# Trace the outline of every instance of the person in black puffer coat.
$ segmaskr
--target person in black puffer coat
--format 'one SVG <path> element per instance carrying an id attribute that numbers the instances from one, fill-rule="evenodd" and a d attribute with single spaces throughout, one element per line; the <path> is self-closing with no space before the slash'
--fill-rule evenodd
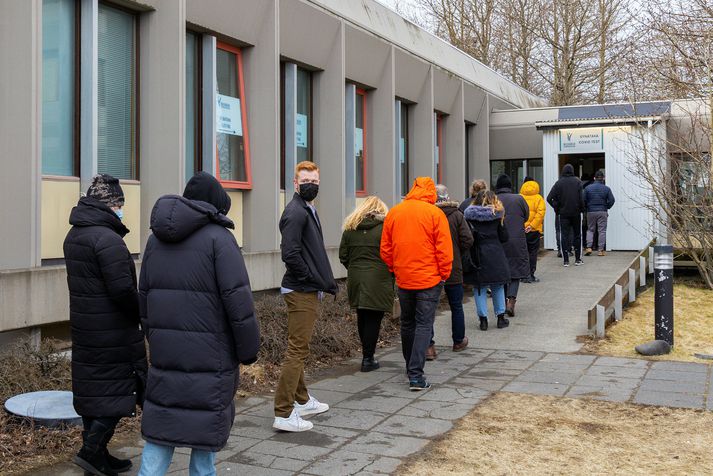
<path id="1" fill-rule="evenodd" d="M 561 232 L 561 249 L 565 267 L 569 266 L 569 248 L 574 246 L 577 266 L 582 264 L 581 255 L 581 215 L 584 210 L 584 206 L 582 182 L 574 174 L 574 167 L 570 164 L 566 164 L 563 168 L 561 177 L 553 186 L 547 197 L 547 201 L 559 216 Z"/>
<path id="2" fill-rule="evenodd" d="M 492 294 L 493 307 L 497 318 L 497 328 L 508 328 L 509 320 L 505 318 L 506 307 L 505 300 L 505 286 L 511 282 L 510 268 L 503 245 L 509 238 L 508 230 L 504 223 L 504 206 L 493 191 L 481 191 L 473 201 L 475 203 L 467 208 L 464 215 L 472 230 L 474 242 L 470 252 L 473 269 L 464 274 L 464 282 L 474 285 L 474 295 L 476 303 L 476 308 L 480 321 L 480 329 L 486 331 L 488 327 L 487 290 L 491 288 Z"/>
<path id="3" fill-rule="evenodd" d="M 118 180 L 110 175 L 103 174 L 95 176 L 86 194 L 72 210 L 69 221 L 72 226 L 63 244 L 70 298 L 70 319 L 72 342 L 72 387 L 74 408 L 84 421 L 83 446 L 73 461 L 91 474 L 115 474 L 130 468 L 131 460 L 119 460 L 108 453 L 107 446 L 121 417 L 135 416 L 137 404 L 141 404 L 147 367 L 143 333 L 140 329 L 135 265 L 123 238 L 129 231 L 120 220 L 124 203 L 124 195 Z"/>
<path id="4" fill-rule="evenodd" d="M 166 473 L 175 447 L 191 447 L 191 473 L 214 474 L 214 454 L 226 445 L 235 415 L 234 397 L 239 382 L 239 363 L 250 364 L 256 360 L 260 339 L 248 274 L 237 242 L 229 229 L 235 226 L 225 215 L 230 208 L 230 199 L 217 180 L 206 172 L 199 172 L 188 182 L 183 196 L 167 195 L 159 198 L 152 210 L 150 223 L 153 234 L 148 240 L 141 268 L 139 291 L 140 313 L 148 341 L 151 362 L 142 422 L 142 436 L 146 440 L 140 474 L 153 476 Z"/>

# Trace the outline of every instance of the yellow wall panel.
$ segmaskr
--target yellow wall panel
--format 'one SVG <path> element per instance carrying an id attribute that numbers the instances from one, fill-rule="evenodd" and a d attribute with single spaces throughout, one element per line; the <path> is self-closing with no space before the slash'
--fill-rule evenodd
<path id="1" fill-rule="evenodd" d="M 80 184 L 79 179 L 48 179 L 42 179 L 41 202 L 41 259 L 52 259 L 63 258 L 63 242 L 70 228 L 69 217 L 71 210 L 78 202 L 80 195 Z"/>
<path id="2" fill-rule="evenodd" d="M 238 243 L 242 248 L 243 244 L 243 193 L 238 191 L 230 191 L 226 190 L 231 200 L 231 208 L 227 216 L 235 223 L 235 229 L 231 230 L 235 236 Z"/>

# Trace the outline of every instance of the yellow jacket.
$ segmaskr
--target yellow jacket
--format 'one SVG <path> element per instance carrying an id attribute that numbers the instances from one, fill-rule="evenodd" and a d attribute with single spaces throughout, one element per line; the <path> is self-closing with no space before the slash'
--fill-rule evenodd
<path id="1" fill-rule="evenodd" d="M 529 209 L 529 218 L 525 223 L 525 227 L 530 226 L 534 232 L 535 231 L 543 232 L 543 225 L 546 209 L 544 198 L 540 194 L 540 188 L 538 183 L 534 180 L 523 183 L 520 193 L 524 198 L 528 205 Z"/>

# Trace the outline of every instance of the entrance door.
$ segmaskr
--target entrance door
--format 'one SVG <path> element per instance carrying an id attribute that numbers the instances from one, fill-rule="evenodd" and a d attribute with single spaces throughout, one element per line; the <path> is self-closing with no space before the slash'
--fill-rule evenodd
<path id="1" fill-rule="evenodd" d="M 579 177 L 585 184 L 589 181 L 593 180 L 596 171 L 605 169 L 605 153 L 589 153 L 587 154 L 559 154 L 559 170 L 561 171 L 565 164 L 571 164 L 574 168 L 575 176 Z"/>

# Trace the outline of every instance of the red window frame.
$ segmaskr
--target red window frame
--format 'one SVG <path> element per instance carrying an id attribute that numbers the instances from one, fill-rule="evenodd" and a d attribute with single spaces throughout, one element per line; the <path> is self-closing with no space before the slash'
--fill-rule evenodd
<path id="1" fill-rule="evenodd" d="M 220 177 L 220 173 L 219 152 L 216 144 L 216 168 L 215 175 L 224 188 L 233 189 L 252 189 L 252 182 L 250 152 L 249 130 L 247 112 L 244 82 L 242 53 L 240 48 L 221 42 L 217 42 L 216 48 L 236 55 L 236 61 L 238 84 L 238 90 L 240 95 L 243 136 L 246 174 L 247 180 L 245 181 L 225 180 Z"/>
<path id="2" fill-rule="evenodd" d="M 362 107 L 363 129 L 363 149 L 362 153 L 363 159 L 362 169 L 363 183 L 363 189 L 359 189 L 355 190 L 356 196 L 360 197 L 364 197 L 368 195 L 368 181 L 367 177 L 368 167 L 368 137 L 367 106 L 367 93 L 364 89 L 356 88 L 355 94 L 362 96 Z"/>
<path id="3" fill-rule="evenodd" d="M 442 138 L 442 122 L 443 116 L 440 114 L 436 114 L 436 145 L 438 148 L 438 153 L 437 176 L 437 183 L 442 183 L 442 169 L 443 161 Z"/>

